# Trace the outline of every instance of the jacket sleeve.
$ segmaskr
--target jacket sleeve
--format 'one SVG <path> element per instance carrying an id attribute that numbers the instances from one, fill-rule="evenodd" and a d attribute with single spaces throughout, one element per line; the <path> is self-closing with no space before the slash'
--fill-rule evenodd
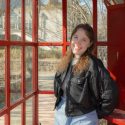
<path id="1" fill-rule="evenodd" d="M 111 114 L 116 107 L 118 102 L 118 96 L 119 96 L 118 92 L 118 88 L 116 83 L 111 77 L 109 73 L 105 67 L 104 67 L 103 63 L 99 60 L 99 67 L 98 65 L 99 74 L 100 78 L 99 76 L 99 86 L 100 100 L 99 104 L 97 108 L 97 113 L 99 118 L 101 118 L 110 114 Z"/>
<path id="2" fill-rule="evenodd" d="M 58 96 L 59 86 L 60 81 L 61 83 L 60 78 L 61 74 L 57 72 L 56 73 L 54 79 L 54 94 L 56 98 Z"/>
<path id="3" fill-rule="evenodd" d="M 57 96 L 58 89 L 57 85 L 57 81 L 56 78 L 57 74 L 56 72 L 54 79 L 54 94 L 56 98 Z"/>

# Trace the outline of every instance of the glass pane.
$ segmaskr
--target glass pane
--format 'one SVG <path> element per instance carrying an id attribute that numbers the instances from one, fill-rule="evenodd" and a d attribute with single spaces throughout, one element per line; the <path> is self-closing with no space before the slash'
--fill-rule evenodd
<path id="1" fill-rule="evenodd" d="M 10 27 L 11 33 L 10 31 L 11 35 L 11 40 L 14 40 L 12 41 L 17 40 L 17 41 L 21 40 L 21 0 L 10 0 Z"/>
<path id="2" fill-rule="evenodd" d="M 98 0 L 97 3 L 97 7 L 98 11 L 97 12 L 98 15 L 97 18 L 98 16 L 97 21 L 97 29 L 98 27 L 97 32 L 98 41 L 107 41 L 107 10 L 105 5 L 103 1 L 105 0 Z"/>
<path id="3" fill-rule="evenodd" d="M 21 122 L 21 106 L 18 106 L 14 108 L 10 113 L 11 117 L 10 115 L 11 121 L 11 125 L 22 125 Z"/>
<path id="4" fill-rule="evenodd" d="M 31 98 L 27 100 L 26 103 L 26 125 L 33 125 L 33 103 L 31 102 L 33 102 L 32 98 Z"/>
<path id="5" fill-rule="evenodd" d="M 5 105 L 5 47 L 0 47 L 0 109 L 2 109 Z M 0 125 L 1 125 L 1 124 L 0 123 Z"/>
<path id="6" fill-rule="evenodd" d="M 55 102 L 55 98 L 53 94 L 39 94 L 39 125 L 41 122 L 41 125 L 54 125 L 54 110 L 53 110 Z"/>
<path id="7" fill-rule="evenodd" d="M 67 3 L 68 1 L 67 6 L 67 39 L 69 42 L 71 33 L 75 26 L 81 23 L 86 23 L 86 22 L 92 25 L 93 19 L 92 21 L 93 13 L 92 0 L 68 0 Z"/>
<path id="8" fill-rule="evenodd" d="M 26 78 L 25 76 L 26 80 L 25 83 L 26 81 L 26 93 L 30 92 L 31 90 L 32 92 L 32 47 L 28 46 L 27 48 L 26 46 L 25 55 L 25 67 L 26 71 L 25 69 L 26 73 Z"/>
<path id="9" fill-rule="evenodd" d="M 5 125 L 4 119 L 5 120 L 4 116 L 3 116 L 1 117 L 0 118 L 0 125 Z"/>
<path id="10" fill-rule="evenodd" d="M 56 70 L 56 67 L 62 55 L 61 52 L 62 54 L 62 47 L 56 47 L 58 46 L 53 47 L 49 47 L 49 46 L 47 47 L 39 47 L 38 56 L 38 73 L 39 77 L 38 75 L 39 83 L 39 89 L 46 90 L 53 90 L 53 81 Z"/>
<path id="11" fill-rule="evenodd" d="M 10 77 L 11 75 L 10 79 L 11 93 L 11 103 L 15 102 L 15 101 L 21 97 L 21 47 L 17 46 L 12 46 L 10 49 Z"/>
<path id="12" fill-rule="evenodd" d="M 5 24 L 4 26 L 5 22 L 5 0 L 0 0 L 0 40 L 3 40 L 5 35 Z"/>
<path id="13" fill-rule="evenodd" d="M 32 41 L 32 0 L 25 0 L 25 33 L 26 31 L 25 37 L 26 41 Z"/>
<path id="14" fill-rule="evenodd" d="M 100 58 L 105 66 L 106 68 L 107 66 L 107 46 L 98 46 L 97 49 L 97 57 Z"/>
<path id="15" fill-rule="evenodd" d="M 39 14 L 38 12 L 39 19 L 38 34 L 39 41 L 62 41 L 62 3 L 61 1 L 63 0 L 39 0 Z"/>

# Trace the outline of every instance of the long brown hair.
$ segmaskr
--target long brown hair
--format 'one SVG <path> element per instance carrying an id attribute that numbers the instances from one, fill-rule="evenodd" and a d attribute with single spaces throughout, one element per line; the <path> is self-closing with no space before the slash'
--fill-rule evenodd
<path id="1" fill-rule="evenodd" d="M 91 46 L 87 49 L 85 53 L 83 53 L 83 54 L 80 58 L 80 59 L 77 64 L 74 65 L 73 70 L 74 74 L 77 74 L 83 71 L 83 70 L 87 70 L 89 66 L 89 54 L 91 54 L 94 48 L 95 42 L 95 37 L 93 29 L 90 25 L 86 23 L 87 24 L 80 24 L 76 26 L 72 32 L 70 39 L 70 43 L 71 41 L 73 36 L 77 31 L 79 29 L 83 29 L 86 33 L 86 34 L 90 40 Z M 57 68 L 58 73 L 59 72 L 62 72 L 66 70 L 73 57 L 74 56 L 70 47 L 69 48 L 66 53 L 66 54 L 61 60 Z"/>

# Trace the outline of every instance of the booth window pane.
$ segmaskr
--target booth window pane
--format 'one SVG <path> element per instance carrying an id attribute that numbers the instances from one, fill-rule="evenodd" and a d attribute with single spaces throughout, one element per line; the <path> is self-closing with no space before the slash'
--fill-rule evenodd
<path id="1" fill-rule="evenodd" d="M 5 125 L 4 119 L 5 120 L 4 116 L 3 116 L 1 117 L 0 118 L 0 125 Z"/>
<path id="2" fill-rule="evenodd" d="M 11 40 L 14 41 L 14 40 L 19 41 L 21 40 L 21 0 L 10 0 L 10 29 L 11 33 L 10 31 L 11 35 Z"/>
<path id="3" fill-rule="evenodd" d="M 38 34 L 38 41 L 62 41 L 62 1 L 60 0 L 39 0 L 39 14 L 38 12 L 39 19 Z"/>
<path id="4" fill-rule="evenodd" d="M 54 123 L 54 112 L 56 111 L 53 110 L 55 102 L 55 100 L 56 100 L 54 95 L 52 94 L 39 94 L 39 111 L 38 109 L 39 113 L 38 111 L 39 115 L 39 123 L 41 123 L 41 125 L 53 125 Z"/>
<path id="5" fill-rule="evenodd" d="M 47 46 L 45 47 L 39 47 L 38 56 L 38 75 L 39 89 L 46 90 L 53 90 L 53 81 L 56 70 L 57 64 L 58 64 L 60 59 L 62 55 L 62 47 L 53 46 L 55 47 L 53 47 Z"/>
<path id="6" fill-rule="evenodd" d="M 97 57 L 100 58 L 105 66 L 106 68 L 107 66 L 107 46 L 98 46 L 97 49 Z"/>
<path id="7" fill-rule="evenodd" d="M 1 0 L 3 1 L 0 1 L 0 40 L 1 40 L 5 39 L 5 0 Z"/>
<path id="8" fill-rule="evenodd" d="M 27 100 L 26 103 L 26 125 L 33 125 L 33 98 L 31 98 Z"/>
<path id="9" fill-rule="evenodd" d="M 10 113 L 11 117 L 10 115 L 11 121 L 11 123 L 10 121 L 11 125 L 22 125 L 21 122 L 21 106 L 18 106 L 14 108 Z"/>
<path id="10" fill-rule="evenodd" d="M 25 67 L 26 75 L 25 73 L 26 77 L 25 76 L 26 80 L 25 78 L 26 86 L 26 93 L 33 91 L 32 90 L 32 47 L 28 46 L 27 48 L 26 46 L 25 55 Z"/>
<path id="11" fill-rule="evenodd" d="M 21 97 L 21 47 L 17 46 L 12 46 L 10 49 L 10 78 L 11 92 L 11 103 L 15 102 L 15 101 Z"/>
<path id="12" fill-rule="evenodd" d="M 25 37 L 26 41 L 32 41 L 32 15 L 33 17 L 32 12 L 32 0 L 25 0 Z"/>
<path id="13" fill-rule="evenodd" d="M 97 33 L 98 41 L 107 41 L 107 9 L 105 5 L 103 0 L 98 0 L 97 3 L 97 11 L 98 9 L 97 14 Z"/>
<path id="14" fill-rule="evenodd" d="M 0 109 L 2 109 L 5 105 L 5 47 L 0 47 Z M 0 123 L 0 125 L 1 125 L 1 124 Z"/>
<path id="15" fill-rule="evenodd" d="M 94 24 L 92 24 L 93 20 L 92 18 L 93 16 L 93 5 L 92 7 L 93 3 L 92 0 L 78 0 L 80 1 L 76 0 L 67 0 L 67 39 L 69 42 L 71 34 L 71 33 L 75 26 L 81 23 L 86 23 L 86 22 L 92 25 Z"/>

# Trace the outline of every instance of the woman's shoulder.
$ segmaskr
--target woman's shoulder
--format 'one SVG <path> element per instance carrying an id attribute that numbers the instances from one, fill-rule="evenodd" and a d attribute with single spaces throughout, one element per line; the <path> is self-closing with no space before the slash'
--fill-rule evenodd
<path id="1" fill-rule="evenodd" d="M 109 72 L 108 71 L 101 60 L 102 59 L 100 59 L 93 55 L 90 56 L 92 57 L 90 57 L 93 63 L 93 66 L 95 70 L 102 74 L 104 74 L 108 76 L 109 76 Z"/>
<path id="2" fill-rule="evenodd" d="M 93 55 L 88 56 L 90 57 L 91 63 L 92 61 L 94 66 L 95 65 L 99 67 L 104 67 L 103 62 L 101 61 L 102 60 Z"/>
<path id="3" fill-rule="evenodd" d="M 95 69 L 100 71 L 107 72 L 107 70 L 102 61 L 100 61 L 102 60 L 93 55 L 90 55 L 90 57 L 92 64 L 94 68 Z"/>

